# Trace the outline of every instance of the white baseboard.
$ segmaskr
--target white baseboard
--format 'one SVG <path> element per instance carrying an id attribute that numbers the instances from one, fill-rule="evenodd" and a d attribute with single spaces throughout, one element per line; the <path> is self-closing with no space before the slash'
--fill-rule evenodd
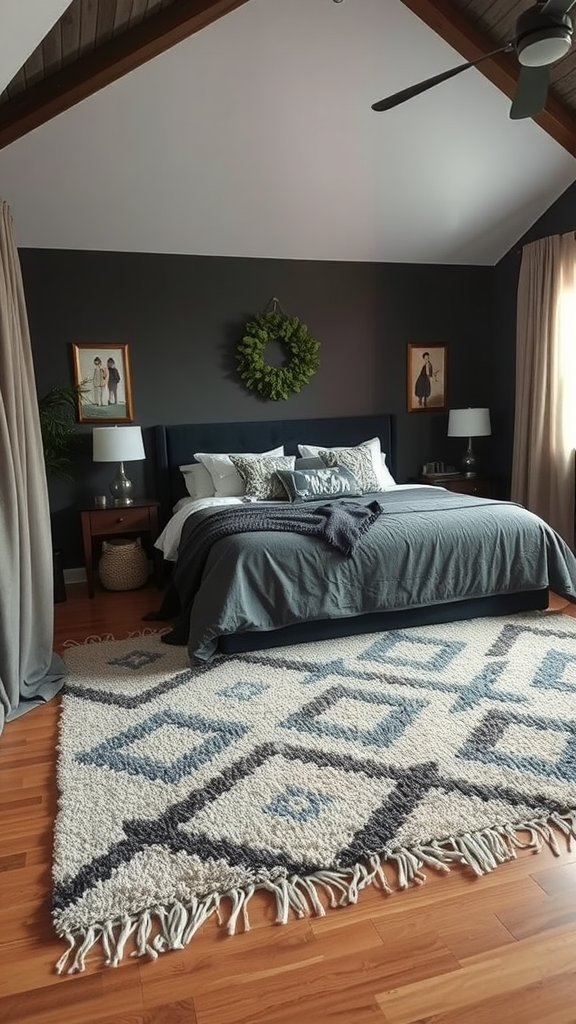
<path id="1" fill-rule="evenodd" d="M 83 566 L 78 568 L 66 569 L 64 571 L 64 580 L 66 584 L 73 584 L 82 582 L 86 582 L 87 577 L 86 574 L 86 570 Z"/>

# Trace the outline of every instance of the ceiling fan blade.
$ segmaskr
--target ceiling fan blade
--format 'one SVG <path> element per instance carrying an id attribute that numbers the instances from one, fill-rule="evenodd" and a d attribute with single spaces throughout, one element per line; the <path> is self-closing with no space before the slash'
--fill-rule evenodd
<path id="1" fill-rule="evenodd" d="M 467 62 L 413 86 L 396 93 L 373 104 L 371 109 L 379 112 L 386 111 L 412 98 L 449 79 L 495 55 L 509 50 L 513 47 L 513 43 L 508 43 L 507 45 L 489 53 L 485 54 L 473 61 Z"/>
<path id="2" fill-rule="evenodd" d="M 576 0 L 548 0 L 541 9 L 541 14 L 543 14 L 554 17 L 562 17 L 568 14 L 570 10 L 574 7 Z"/>
<path id="3" fill-rule="evenodd" d="M 536 67 L 528 66 L 522 66 L 518 80 L 515 94 L 510 111 L 510 119 L 522 119 L 531 117 L 543 110 L 546 104 L 549 82 L 549 71 L 547 66 Z"/>

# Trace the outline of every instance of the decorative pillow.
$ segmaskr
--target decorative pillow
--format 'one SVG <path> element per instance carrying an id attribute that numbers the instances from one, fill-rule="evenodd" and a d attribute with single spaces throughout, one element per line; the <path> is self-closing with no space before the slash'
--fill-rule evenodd
<path id="1" fill-rule="evenodd" d="M 318 455 L 313 457 L 296 457 L 295 470 L 314 469 L 324 469 L 325 465 L 322 459 Z"/>
<path id="2" fill-rule="evenodd" d="M 382 476 L 381 483 L 383 488 L 397 486 L 396 481 L 389 469 L 386 462 L 386 453 L 380 452 L 381 458 Z"/>
<path id="3" fill-rule="evenodd" d="M 280 470 L 294 470 L 295 456 L 282 456 L 274 457 L 254 456 L 250 458 L 231 455 L 231 460 L 244 481 L 246 495 L 262 501 L 277 500 L 286 500 L 286 492 L 276 473 Z"/>
<path id="4" fill-rule="evenodd" d="M 214 493 L 216 497 L 225 497 L 240 496 L 245 494 L 245 484 L 243 479 L 232 462 L 229 453 L 195 453 L 194 458 L 204 465 L 212 478 L 214 485 Z M 257 458 L 264 456 L 284 456 L 284 447 L 280 446 L 269 451 L 261 453 L 232 453 L 246 459 Z"/>
<path id="5" fill-rule="evenodd" d="M 333 467 L 324 466 L 323 468 L 314 468 L 290 471 L 277 470 L 277 475 L 281 481 L 291 502 L 299 503 L 329 498 L 350 497 L 357 496 L 362 493 L 357 480 L 353 473 L 343 466 Z"/>
<path id="6" fill-rule="evenodd" d="M 205 466 L 199 462 L 181 466 L 179 468 L 183 475 L 186 489 L 191 498 L 197 499 L 211 497 L 215 496 L 215 486 L 212 478 Z"/>
<path id="7" fill-rule="evenodd" d="M 381 446 L 380 439 L 376 437 L 353 447 L 370 447 L 373 461 L 374 472 L 379 483 L 377 490 L 382 490 L 388 487 L 396 486 L 396 481 L 390 472 L 386 463 L 386 454 L 381 451 Z M 319 446 L 299 444 L 298 449 L 302 457 L 311 457 L 318 456 L 321 451 L 338 451 L 342 450 L 342 446 L 331 447 L 324 445 Z M 350 448 L 354 446 L 347 446 Z"/>
<path id="8" fill-rule="evenodd" d="M 372 453 L 369 447 L 359 446 L 351 449 L 324 450 L 320 451 L 320 456 L 328 467 L 342 466 L 350 470 L 355 476 L 362 493 L 372 493 L 380 491 L 380 484 L 374 470 Z"/>

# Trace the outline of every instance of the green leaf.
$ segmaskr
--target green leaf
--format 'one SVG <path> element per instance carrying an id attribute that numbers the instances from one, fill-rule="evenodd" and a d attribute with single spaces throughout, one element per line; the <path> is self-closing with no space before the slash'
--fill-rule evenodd
<path id="1" fill-rule="evenodd" d="M 46 471 L 48 476 L 63 479 L 73 479 L 71 471 L 71 457 L 74 447 L 78 440 L 75 421 L 78 402 L 88 391 L 85 380 L 79 386 L 55 387 L 38 400 L 38 408 Z"/>
<path id="2" fill-rule="evenodd" d="M 246 387 L 255 390 L 264 398 L 275 400 L 285 400 L 292 394 L 297 393 L 308 383 L 319 367 L 319 342 L 308 334 L 308 328 L 295 317 L 288 317 L 281 313 L 271 311 L 257 316 L 246 324 L 245 333 L 238 345 L 237 360 L 239 374 Z M 286 346 L 289 356 L 288 364 L 282 368 L 271 366 L 264 361 L 265 347 L 272 341 L 277 341 Z"/>

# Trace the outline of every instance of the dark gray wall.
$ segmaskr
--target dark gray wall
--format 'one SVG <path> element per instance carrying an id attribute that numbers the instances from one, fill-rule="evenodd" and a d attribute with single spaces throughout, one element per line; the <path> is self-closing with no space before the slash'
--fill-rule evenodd
<path id="1" fill-rule="evenodd" d="M 462 443 L 446 439 L 447 413 L 406 413 L 406 344 L 448 344 L 449 405 L 494 405 L 493 349 L 486 339 L 494 339 L 493 268 L 298 261 L 22 249 L 21 257 L 39 394 L 71 379 L 70 342 L 129 342 L 135 421 L 145 428 L 157 423 L 204 422 L 355 415 L 389 412 L 398 414 L 398 479 L 403 480 L 416 473 L 420 464 L 435 458 L 458 459 Z M 321 343 L 321 366 L 308 387 L 285 402 L 264 401 L 244 389 L 235 372 L 235 348 L 247 319 L 264 309 L 273 295 L 278 297 L 286 313 L 299 316 Z M 66 567 L 82 564 L 76 502 L 105 491 L 111 468 L 91 463 L 91 428 L 80 426 L 81 443 L 75 465 L 76 484 L 50 484 L 56 545 L 63 549 Z M 131 466 L 131 476 L 143 494 L 154 495 L 153 466 L 148 462 Z M 488 457 L 494 438 L 478 442 Z"/>
<path id="2" fill-rule="evenodd" d="M 494 270 L 494 288 L 496 316 L 496 338 L 494 395 L 498 408 L 502 410 L 501 433 L 502 444 L 496 454 L 496 468 L 503 479 L 509 482 L 511 471 L 514 419 L 515 385 L 516 319 L 517 290 L 522 246 L 537 239 L 576 230 L 576 184 L 573 184 L 546 212 L 502 259 Z"/>

